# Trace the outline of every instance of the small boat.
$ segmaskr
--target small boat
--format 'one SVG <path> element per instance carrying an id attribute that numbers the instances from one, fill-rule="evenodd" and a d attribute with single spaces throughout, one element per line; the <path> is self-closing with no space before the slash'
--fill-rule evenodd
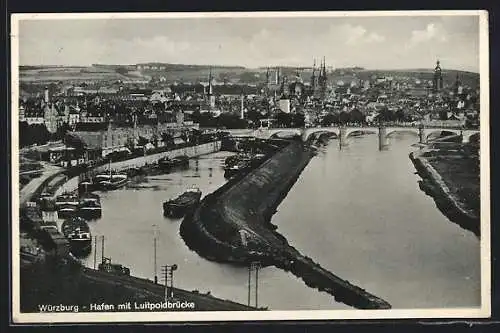
<path id="1" fill-rule="evenodd" d="M 119 264 L 115 264 L 111 263 L 111 258 L 108 258 L 104 257 L 102 262 L 98 265 L 98 270 L 119 275 L 130 275 L 130 269 L 127 267 L 123 266 Z"/>
<path id="2" fill-rule="evenodd" d="M 76 215 L 78 207 L 77 205 L 67 204 L 62 204 L 64 205 L 59 205 L 57 210 L 58 212 L 58 217 L 63 219 L 72 217 Z"/>
<path id="3" fill-rule="evenodd" d="M 97 194 L 91 193 L 85 193 L 80 197 L 80 201 L 78 207 L 78 216 L 88 219 L 93 219 L 101 217 L 102 213 L 100 198 Z"/>
<path id="4" fill-rule="evenodd" d="M 65 205 L 70 205 L 77 206 L 79 202 L 78 197 L 76 194 L 68 193 L 64 193 L 56 197 L 55 204 L 58 207 Z"/>
<path id="5" fill-rule="evenodd" d="M 122 173 L 118 173 L 112 172 L 111 167 L 111 159 L 109 162 L 109 168 L 107 173 L 103 173 L 97 174 L 94 178 L 94 183 L 97 184 L 98 189 L 105 190 L 113 190 L 122 187 L 127 184 L 128 178 L 127 174 Z"/>
<path id="6" fill-rule="evenodd" d="M 200 189 L 194 187 L 187 190 L 175 199 L 168 200 L 163 203 L 164 216 L 168 217 L 179 218 L 183 217 L 186 213 L 195 207 L 200 201 L 202 193 Z"/>
<path id="7" fill-rule="evenodd" d="M 82 193 L 83 193 L 95 190 L 97 189 L 97 183 L 96 183 L 89 178 L 87 179 L 85 179 L 79 183 L 79 192 Z"/>
<path id="8" fill-rule="evenodd" d="M 169 157 L 165 157 L 159 160 L 158 162 L 158 166 L 162 169 L 167 171 L 171 169 L 171 168 L 180 167 L 189 167 L 189 157 L 185 155 L 181 155 L 175 157 L 171 159 Z"/>
<path id="9" fill-rule="evenodd" d="M 112 174 L 109 178 L 105 180 L 101 180 L 98 184 L 98 187 L 102 190 L 114 190 L 119 188 L 122 187 L 127 184 L 128 180 L 128 176 L 125 174 Z"/>
<path id="10" fill-rule="evenodd" d="M 70 244 L 70 251 L 76 256 L 80 256 L 89 254 L 91 249 L 92 238 L 91 234 L 90 229 L 87 223 L 83 218 L 79 217 L 72 217 L 65 220 L 61 226 L 61 230 L 63 234 L 68 240 Z"/>
<path id="11" fill-rule="evenodd" d="M 185 155 L 179 155 L 181 156 L 177 156 L 172 159 L 173 164 L 174 168 L 176 166 L 189 166 L 189 157 Z"/>

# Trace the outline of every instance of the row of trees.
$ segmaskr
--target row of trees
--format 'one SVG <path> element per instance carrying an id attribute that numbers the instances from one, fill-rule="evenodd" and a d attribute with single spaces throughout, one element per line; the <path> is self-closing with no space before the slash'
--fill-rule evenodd
<path id="1" fill-rule="evenodd" d="M 356 109 L 349 112 L 343 111 L 339 113 L 330 113 L 325 116 L 321 121 L 321 125 L 325 126 L 329 126 L 333 124 L 342 124 L 353 123 L 362 124 L 366 123 L 366 116 L 360 111 Z M 377 116 L 372 120 L 375 122 L 388 122 L 399 121 L 397 122 L 411 121 L 412 119 L 402 110 L 392 111 L 387 108 L 383 108 L 385 109 L 380 110 Z"/>

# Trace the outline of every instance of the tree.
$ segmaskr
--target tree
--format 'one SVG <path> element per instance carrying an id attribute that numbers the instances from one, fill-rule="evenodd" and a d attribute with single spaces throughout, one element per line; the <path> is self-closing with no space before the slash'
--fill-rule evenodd
<path id="1" fill-rule="evenodd" d="M 329 113 L 322 119 L 321 124 L 323 126 L 330 126 L 339 122 L 339 118 L 337 114 L 333 113 Z"/>
<path id="2" fill-rule="evenodd" d="M 383 108 L 377 116 L 376 119 L 380 122 L 387 122 L 394 121 L 395 119 L 395 117 L 394 112 L 385 107 L 386 108 Z"/>
<path id="3" fill-rule="evenodd" d="M 133 137 L 127 137 L 127 139 L 125 145 L 126 148 L 130 150 L 129 151 L 133 152 L 134 148 L 135 148 L 135 144 L 133 139 L 131 138 Z"/>
<path id="4" fill-rule="evenodd" d="M 151 143 L 156 147 L 158 147 L 158 136 L 155 134 L 153 134 L 150 140 Z"/>
<path id="5" fill-rule="evenodd" d="M 200 110 L 195 110 L 192 115 L 191 117 L 192 117 L 193 122 L 198 123 L 200 123 L 201 115 Z"/>
<path id="6" fill-rule="evenodd" d="M 119 67 L 118 67 L 115 69 L 116 73 L 123 75 L 125 75 L 129 72 L 128 71 L 125 67 L 121 66 Z"/>
<path id="7" fill-rule="evenodd" d="M 348 123 L 350 121 L 350 117 L 348 113 L 344 111 L 341 111 L 338 117 L 338 121 L 339 123 L 344 125 Z"/>
<path id="8" fill-rule="evenodd" d="M 229 129 L 243 128 L 247 128 L 248 124 L 246 120 L 242 119 L 238 116 L 238 115 L 225 113 L 220 115 L 220 116 L 216 118 L 218 128 L 219 127 L 223 127 Z"/>
<path id="9" fill-rule="evenodd" d="M 350 122 L 361 124 L 365 123 L 365 116 L 357 109 L 353 109 L 349 114 Z"/>
<path id="10" fill-rule="evenodd" d="M 448 115 L 446 110 L 443 110 L 439 112 L 439 116 L 440 120 L 448 120 Z"/>
<path id="11" fill-rule="evenodd" d="M 400 110 L 396 111 L 395 115 L 396 121 L 400 122 L 405 121 L 406 116 L 405 115 L 404 111 L 402 109 L 398 109 Z"/>
<path id="12" fill-rule="evenodd" d="M 277 113 L 275 117 L 276 122 L 279 127 L 291 127 L 292 123 L 292 118 L 291 114 L 279 111 Z"/>
<path id="13" fill-rule="evenodd" d="M 302 113 L 293 113 L 292 116 L 292 127 L 304 127 L 305 125 L 305 115 Z"/>
<path id="14" fill-rule="evenodd" d="M 163 141 L 165 146 L 172 146 L 174 143 L 174 139 L 172 135 L 168 133 L 165 132 L 161 134 L 162 141 Z"/>
<path id="15" fill-rule="evenodd" d="M 58 127 L 56 132 L 53 136 L 55 140 L 63 140 L 65 136 L 71 129 L 68 123 L 64 122 L 61 126 Z"/>
<path id="16" fill-rule="evenodd" d="M 26 121 L 22 121 L 24 122 L 19 122 L 19 143 L 20 147 L 24 147 L 33 144 L 32 139 L 29 134 L 29 129 L 30 127 Z"/>
<path id="17" fill-rule="evenodd" d="M 144 146 L 148 144 L 149 142 L 149 140 L 144 137 L 140 136 L 139 137 L 138 142 L 138 146 Z"/>

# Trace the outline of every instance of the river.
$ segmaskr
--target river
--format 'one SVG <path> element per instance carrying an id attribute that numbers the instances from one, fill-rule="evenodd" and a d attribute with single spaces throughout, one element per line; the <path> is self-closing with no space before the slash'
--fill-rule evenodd
<path id="1" fill-rule="evenodd" d="M 475 307 L 480 305 L 480 259 L 479 240 L 472 234 L 449 222 L 437 209 L 432 199 L 424 194 L 418 187 L 418 177 L 408 155 L 417 139 L 410 134 L 389 139 L 389 150 L 379 152 L 376 134 L 348 139 L 348 146 L 340 149 L 335 139 L 312 159 L 271 220 L 294 247 L 337 275 L 388 301 L 395 308 Z M 165 175 L 148 177 L 148 182 L 140 184 L 151 187 L 138 189 L 126 188 L 110 192 L 100 192 L 103 210 L 101 219 L 89 222 L 93 235 L 105 236 L 105 256 L 130 268 L 132 275 L 154 279 L 154 234 L 157 229 L 157 275 L 161 278 L 161 265 L 177 264 L 179 268 L 174 275 L 174 286 L 189 290 L 210 291 L 213 296 L 247 304 L 248 269 L 207 261 L 188 249 L 179 235 L 180 220 L 172 220 L 162 216 L 162 202 L 181 193 L 189 186 L 197 186 L 207 195 L 225 182 L 221 166 L 225 157 L 231 153 L 219 152 L 191 160 L 189 169 Z M 345 305 L 335 302 L 332 296 L 308 287 L 298 278 L 274 267 L 266 267 L 259 271 L 259 306 L 266 306 L 273 310 L 349 309 Z M 94 256 L 92 252 L 83 262 L 93 268 Z M 97 262 L 101 258 L 100 240 L 97 245 Z"/>

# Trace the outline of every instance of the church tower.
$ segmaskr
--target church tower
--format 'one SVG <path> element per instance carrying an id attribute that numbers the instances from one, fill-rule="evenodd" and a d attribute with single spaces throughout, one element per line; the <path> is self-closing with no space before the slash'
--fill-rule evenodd
<path id="1" fill-rule="evenodd" d="M 434 71 L 433 84 L 433 88 L 434 92 L 437 92 L 443 89 L 443 85 L 442 70 L 440 66 L 440 62 L 438 59 Z"/>
<path id="2" fill-rule="evenodd" d="M 313 62 L 313 63 L 311 79 L 310 88 L 311 86 L 311 95 L 314 96 L 316 92 L 317 83 L 316 80 L 316 65 L 315 58 Z"/>
<path id="3" fill-rule="evenodd" d="M 326 98 L 327 88 L 327 81 L 326 62 L 324 57 L 323 59 L 323 63 L 321 64 L 320 71 L 318 79 L 319 91 L 320 95 L 320 99 L 324 100 Z"/>
<path id="4" fill-rule="evenodd" d="M 210 67 L 208 82 L 208 100 L 210 109 L 213 109 L 215 106 L 215 97 L 213 94 L 213 85 L 212 87 L 213 81 L 212 72 L 212 68 Z"/>

